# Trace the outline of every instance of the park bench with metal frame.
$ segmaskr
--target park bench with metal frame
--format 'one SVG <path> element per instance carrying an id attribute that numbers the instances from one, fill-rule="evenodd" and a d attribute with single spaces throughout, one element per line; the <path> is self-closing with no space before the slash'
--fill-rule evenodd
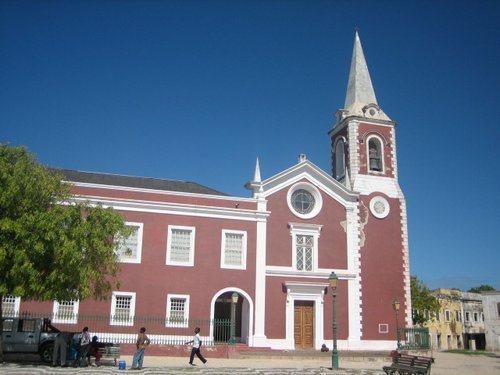
<path id="1" fill-rule="evenodd" d="M 409 355 L 409 354 L 398 353 L 393 359 L 393 363 L 389 366 L 384 366 L 383 370 L 387 375 L 391 375 L 397 373 L 401 375 L 408 375 L 412 374 L 421 375 L 430 375 L 431 367 L 434 358 L 426 357 Z"/>

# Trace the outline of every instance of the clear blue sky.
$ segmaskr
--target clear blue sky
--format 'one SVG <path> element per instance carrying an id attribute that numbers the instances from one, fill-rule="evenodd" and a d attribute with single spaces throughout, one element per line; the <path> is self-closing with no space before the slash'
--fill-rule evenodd
<path id="1" fill-rule="evenodd" d="M 333 113 L 344 104 L 355 29 L 357 25 L 379 104 L 397 124 L 397 145 L 400 183 L 407 198 L 411 270 L 430 287 L 456 287 L 465 289 L 485 283 L 500 289 L 500 165 L 500 1 L 350 1 L 292 0 L 288 1 L 188 0 L 177 1 L 3 0 L 0 5 L 0 142 L 27 146 L 47 166 L 81 170 L 192 181 L 238 196 L 250 196 L 243 186 L 252 176 L 256 158 L 260 158 L 262 177 L 267 178 L 295 164 L 300 152 L 325 171 L 330 171 L 330 146 L 327 134 L 333 124 Z"/>

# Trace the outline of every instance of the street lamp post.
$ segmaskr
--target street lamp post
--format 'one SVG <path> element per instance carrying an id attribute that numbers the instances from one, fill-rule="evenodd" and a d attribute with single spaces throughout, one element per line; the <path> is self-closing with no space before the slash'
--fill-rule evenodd
<path id="1" fill-rule="evenodd" d="M 231 308 L 231 318 L 230 337 L 230 343 L 234 345 L 236 341 L 235 336 L 235 329 L 236 305 L 238 301 L 238 293 L 234 292 L 232 294 L 231 301 L 232 299 Z"/>
<path id="2" fill-rule="evenodd" d="M 400 302 L 398 300 L 394 300 L 392 303 L 395 312 L 396 324 L 397 343 L 397 349 L 399 350 L 401 345 L 400 342 L 400 337 L 398 319 L 398 314 L 400 306 Z"/>
<path id="3" fill-rule="evenodd" d="M 338 359 L 337 342 L 337 332 L 336 309 L 336 293 L 338 278 L 334 271 L 329 275 L 329 284 L 331 288 L 333 300 L 333 339 L 332 362 L 332 369 L 338 369 L 339 367 Z"/>

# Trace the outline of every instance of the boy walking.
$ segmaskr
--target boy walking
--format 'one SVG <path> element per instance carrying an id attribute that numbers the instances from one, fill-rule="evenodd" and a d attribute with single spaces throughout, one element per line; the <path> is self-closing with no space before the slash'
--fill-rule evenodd
<path id="1" fill-rule="evenodd" d="M 201 346 L 202 342 L 199 335 L 200 329 L 199 327 L 196 327 L 194 333 L 195 331 L 195 334 L 193 338 L 194 339 L 185 343 L 187 344 L 191 344 L 192 342 L 192 348 L 190 358 L 189 365 L 194 366 L 196 366 L 193 362 L 195 354 L 200 360 L 201 360 L 204 365 L 206 365 L 207 361 L 202 355 L 200 351 Z"/>

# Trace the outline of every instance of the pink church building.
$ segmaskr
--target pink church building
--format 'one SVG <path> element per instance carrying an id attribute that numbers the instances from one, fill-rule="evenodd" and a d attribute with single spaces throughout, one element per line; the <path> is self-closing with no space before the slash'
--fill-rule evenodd
<path id="1" fill-rule="evenodd" d="M 191 335 L 193 327 L 188 326 L 191 319 L 215 319 L 227 317 L 233 295 L 237 298 L 235 314 L 237 340 L 249 346 L 279 349 L 320 349 L 322 344 L 332 347 L 332 299 L 328 277 L 333 271 L 338 276 L 337 303 L 338 349 L 343 350 L 393 350 L 396 346 L 396 321 L 392 301 L 400 301 L 399 322 L 400 327 L 411 326 L 410 278 L 406 202 L 398 181 L 395 123 L 378 105 L 359 38 L 356 32 L 345 103 L 336 113 L 335 121 L 328 134 L 331 140 L 332 171 L 323 171 L 303 155 L 299 156 L 297 163 L 273 176 L 261 176 L 258 160 L 252 178 L 246 185 L 250 197 L 233 197 L 195 183 L 65 170 L 61 171 L 73 185 L 74 198 L 115 208 L 135 231 L 119 251 L 121 264 L 121 287 L 106 301 L 87 300 L 35 303 L 8 297 L 4 298 L 4 310 L 9 303 L 19 310 L 32 310 L 42 306 L 53 313 L 53 321 L 57 324 L 58 311 L 69 310 L 77 316 L 97 313 L 109 316 L 109 331 L 135 336 L 139 327 L 123 317 L 152 316 L 162 318 L 162 331 L 150 332 L 154 342 L 163 335 L 175 335 L 180 328 L 186 328 L 182 335 Z M 213 328 L 201 333 L 212 340 L 216 333 Z M 73 323 L 76 331 L 82 328 L 76 317 Z"/>

